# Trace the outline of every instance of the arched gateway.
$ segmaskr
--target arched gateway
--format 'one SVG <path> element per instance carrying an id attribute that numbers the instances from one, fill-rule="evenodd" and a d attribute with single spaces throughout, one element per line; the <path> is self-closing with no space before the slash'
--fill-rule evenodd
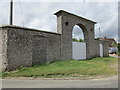
<path id="1" fill-rule="evenodd" d="M 94 35 L 94 24 L 95 26 L 96 22 L 92 21 L 76 15 L 70 13 L 62 10 L 61 10 L 56 13 L 54 14 L 57 15 L 57 32 L 61 34 L 61 56 L 63 60 L 73 59 L 72 58 L 72 31 L 74 26 L 77 25 L 82 29 L 84 36 L 84 38 L 86 42 L 86 59 L 90 59 L 91 58 L 100 56 L 99 47 L 100 49 L 99 45 L 99 41 L 97 40 L 95 40 Z"/>
<path id="2" fill-rule="evenodd" d="M 82 60 L 86 59 L 86 40 L 84 39 L 84 35 L 83 30 L 79 27 L 81 26 L 75 25 L 72 31 L 72 59 L 77 60 Z"/>

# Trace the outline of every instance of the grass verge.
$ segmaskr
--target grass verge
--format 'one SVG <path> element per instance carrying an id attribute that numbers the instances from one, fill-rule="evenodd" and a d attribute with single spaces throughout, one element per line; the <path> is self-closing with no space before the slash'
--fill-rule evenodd
<path id="1" fill-rule="evenodd" d="M 59 77 L 57 78 L 66 77 L 73 77 L 90 76 L 100 76 L 104 75 L 108 76 L 109 75 L 113 75 L 117 74 L 117 72 L 113 66 L 113 65 L 117 64 L 118 60 L 117 58 L 109 57 L 104 57 L 102 58 L 96 58 L 89 60 L 83 60 L 79 61 L 73 60 L 64 61 L 56 62 L 49 64 L 40 65 L 31 67 L 26 67 L 15 71 L 9 72 L 5 72 L 2 74 L 3 78 L 8 77 L 26 77 L 43 78 L 52 78 Z"/>

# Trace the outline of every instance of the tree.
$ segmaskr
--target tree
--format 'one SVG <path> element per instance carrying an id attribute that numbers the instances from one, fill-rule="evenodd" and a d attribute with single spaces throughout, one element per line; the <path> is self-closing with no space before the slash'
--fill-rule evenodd
<path id="1" fill-rule="evenodd" d="M 79 39 L 79 40 L 75 38 L 72 38 L 72 41 L 79 42 L 84 42 L 84 39 Z"/>
<path id="2" fill-rule="evenodd" d="M 79 42 L 84 42 L 84 39 L 79 39 Z"/>
<path id="3" fill-rule="evenodd" d="M 76 38 L 72 38 L 72 42 L 73 41 L 79 42 L 78 41 Z"/>
<path id="4" fill-rule="evenodd" d="M 98 38 L 97 36 L 96 40 L 100 40 L 99 36 Z"/>

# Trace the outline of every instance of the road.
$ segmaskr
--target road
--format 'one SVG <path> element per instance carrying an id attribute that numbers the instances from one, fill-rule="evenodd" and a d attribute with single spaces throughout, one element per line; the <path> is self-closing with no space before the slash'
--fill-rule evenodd
<path id="1" fill-rule="evenodd" d="M 117 55 L 113 56 L 115 55 L 110 55 L 111 57 L 120 58 L 120 56 L 115 56 Z"/>
<path id="2" fill-rule="evenodd" d="M 120 58 L 120 56 L 112 56 L 110 57 Z"/>
<path id="3" fill-rule="evenodd" d="M 116 76 L 112 77 L 106 78 L 104 79 L 102 79 L 98 80 L 100 79 L 86 80 L 3 80 L 2 83 L 3 88 L 118 88 L 118 77 Z"/>

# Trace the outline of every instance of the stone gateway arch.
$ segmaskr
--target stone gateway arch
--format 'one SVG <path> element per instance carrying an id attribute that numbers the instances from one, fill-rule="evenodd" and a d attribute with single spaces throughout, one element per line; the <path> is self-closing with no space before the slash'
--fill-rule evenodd
<path id="1" fill-rule="evenodd" d="M 64 60 L 68 60 L 72 59 L 72 31 L 74 26 L 77 25 L 81 28 L 84 35 L 84 37 L 86 44 L 86 59 L 90 59 L 96 57 L 100 57 L 100 44 L 103 45 L 103 56 L 108 56 L 108 45 L 107 41 L 105 41 L 95 40 L 94 28 L 95 22 L 79 16 L 73 14 L 62 10 L 59 11 L 54 14 L 57 16 L 57 33 L 44 31 L 33 29 L 17 26 L 10 25 L 2 26 L 0 28 L 0 59 L 2 63 L 2 67 L 3 71 L 8 71 L 13 70 L 22 66 L 23 67 L 30 66 L 38 64 L 41 64 L 46 62 L 50 62 Z"/>
<path id="2" fill-rule="evenodd" d="M 74 26 L 77 25 L 82 29 L 86 43 L 86 58 L 89 59 L 94 57 L 98 57 L 99 55 L 99 45 L 98 41 L 95 40 L 94 35 L 94 26 L 96 23 L 96 22 L 89 20 L 73 14 L 60 10 L 62 11 L 60 11 L 54 14 L 57 15 L 57 27 L 58 33 L 62 34 L 61 35 L 61 39 L 62 43 L 61 41 L 62 57 L 64 59 L 71 59 L 72 57 L 72 31 Z"/>

